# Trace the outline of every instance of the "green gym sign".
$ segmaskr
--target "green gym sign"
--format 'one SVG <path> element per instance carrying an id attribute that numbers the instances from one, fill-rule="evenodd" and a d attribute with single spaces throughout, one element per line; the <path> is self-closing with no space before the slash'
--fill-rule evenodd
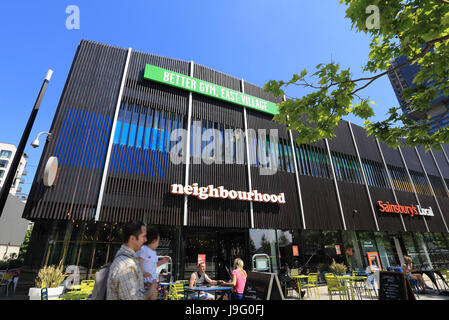
<path id="1" fill-rule="evenodd" d="M 172 71 L 148 64 L 146 64 L 144 75 L 144 78 L 150 80 L 165 84 L 186 90 L 215 98 L 264 112 L 274 115 L 278 113 L 278 107 L 275 103 L 249 95 L 227 88 L 208 82 Z"/>

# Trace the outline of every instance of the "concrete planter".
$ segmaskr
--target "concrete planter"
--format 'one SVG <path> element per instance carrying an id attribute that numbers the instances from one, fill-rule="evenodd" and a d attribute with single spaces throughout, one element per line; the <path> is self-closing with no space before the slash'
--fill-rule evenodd
<path id="1" fill-rule="evenodd" d="M 62 294 L 64 290 L 64 286 L 59 286 L 61 287 L 53 288 L 48 288 L 48 300 L 56 300 Z M 41 288 L 36 288 L 34 287 L 29 289 L 29 300 L 41 300 Z"/>

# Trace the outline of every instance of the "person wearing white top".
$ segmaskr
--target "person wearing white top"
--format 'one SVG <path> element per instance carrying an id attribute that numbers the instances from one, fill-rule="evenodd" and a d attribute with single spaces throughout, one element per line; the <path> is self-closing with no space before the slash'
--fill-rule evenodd
<path id="1" fill-rule="evenodd" d="M 158 281 L 158 274 L 156 270 L 158 266 L 169 262 L 169 258 L 164 258 L 159 261 L 158 259 L 156 250 L 159 244 L 160 237 L 159 232 L 156 228 L 153 227 L 148 229 L 147 234 L 147 241 L 137 253 L 139 260 L 140 266 L 142 270 L 145 284 L 150 284 L 155 281 Z"/>

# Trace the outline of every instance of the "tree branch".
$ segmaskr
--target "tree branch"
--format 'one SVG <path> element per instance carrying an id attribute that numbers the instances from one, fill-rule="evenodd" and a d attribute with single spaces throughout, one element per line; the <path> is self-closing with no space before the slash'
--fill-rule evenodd
<path id="1" fill-rule="evenodd" d="M 360 88 L 359 88 L 349 94 L 353 94 L 365 88 L 369 85 L 374 81 L 383 76 L 406 65 L 410 64 L 419 59 L 425 56 L 426 53 L 432 48 L 434 44 L 447 40 L 449 40 L 449 35 L 447 35 L 433 40 L 431 40 L 427 43 L 425 47 L 420 53 L 416 55 L 411 59 L 401 64 L 378 75 L 372 77 L 364 78 L 360 78 L 355 80 L 351 80 L 352 82 L 365 81 L 370 80 L 367 84 Z"/>

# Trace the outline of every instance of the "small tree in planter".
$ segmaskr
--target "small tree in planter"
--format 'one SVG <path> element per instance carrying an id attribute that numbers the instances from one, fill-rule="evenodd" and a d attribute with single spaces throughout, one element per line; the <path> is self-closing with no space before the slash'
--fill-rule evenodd
<path id="1" fill-rule="evenodd" d="M 62 260 L 57 268 L 53 265 L 44 267 L 40 269 L 36 278 L 35 283 L 36 287 L 30 288 L 29 293 L 30 300 L 41 300 L 41 288 L 48 288 L 48 299 L 51 300 L 57 299 L 63 292 L 65 286 L 60 286 L 64 279 Z"/>
<path id="2" fill-rule="evenodd" d="M 329 270 L 333 273 L 338 275 L 342 275 L 342 274 L 346 273 L 347 269 L 347 266 L 343 264 L 337 263 L 333 258 L 333 261 L 329 267 Z"/>

